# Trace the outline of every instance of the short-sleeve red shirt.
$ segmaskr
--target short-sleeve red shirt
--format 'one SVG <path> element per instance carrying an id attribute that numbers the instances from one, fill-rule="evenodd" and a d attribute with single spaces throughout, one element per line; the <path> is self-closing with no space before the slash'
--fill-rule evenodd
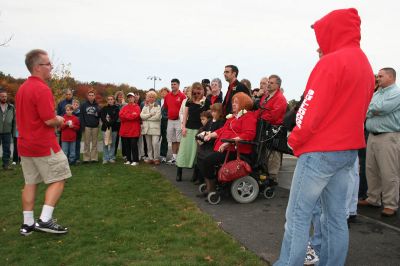
<path id="1" fill-rule="evenodd" d="M 55 118 L 55 110 L 54 99 L 51 90 L 43 80 L 38 77 L 31 76 L 20 87 L 16 95 L 16 113 L 18 133 L 18 151 L 21 156 L 32 157 L 42 157 L 51 155 L 51 149 L 55 153 L 61 150 L 56 138 L 54 127 L 47 126 L 44 122 Z"/>
<path id="2" fill-rule="evenodd" d="M 168 112 L 168 119 L 172 120 L 176 120 L 179 119 L 179 112 L 181 105 L 183 101 L 186 97 L 182 92 L 178 91 L 177 94 L 173 94 L 173 92 L 170 92 L 165 96 L 164 101 L 164 106 L 163 106 Z"/>

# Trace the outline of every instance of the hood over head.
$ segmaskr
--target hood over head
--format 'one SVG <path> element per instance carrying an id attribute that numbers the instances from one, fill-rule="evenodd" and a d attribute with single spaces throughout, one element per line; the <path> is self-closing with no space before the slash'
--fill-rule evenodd
<path id="1" fill-rule="evenodd" d="M 340 49 L 347 46 L 355 46 L 359 47 L 360 45 L 361 34 L 360 29 L 361 20 L 358 14 L 358 11 L 354 8 L 347 9 L 343 9 L 335 10 L 329 13 L 317 21 L 312 26 L 315 32 L 317 41 L 321 50 L 324 55 L 331 53 Z"/>

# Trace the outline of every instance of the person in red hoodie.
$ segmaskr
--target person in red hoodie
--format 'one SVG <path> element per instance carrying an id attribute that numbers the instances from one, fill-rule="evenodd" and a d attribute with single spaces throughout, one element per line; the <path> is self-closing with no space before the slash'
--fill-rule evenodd
<path id="1" fill-rule="evenodd" d="M 294 174 L 286 214 L 285 231 L 279 260 L 273 265 L 303 265 L 308 242 L 311 217 L 317 201 L 321 200 L 322 213 L 321 220 L 322 241 L 320 253 L 320 265 L 345 265 L 348 248 L 348 229 L 346 217 L 346 195 L 348 188 L 349 178 L 357 156 L 357 150 L 365 146 L 364 131 L 364 123 L 368 106 L 374 90 L 374 75 L 368 59 L 360 47 L 361 34 L 360 29 L 361 20 L 356 9 L 352 8 L 332 11 L 312 25 L 319 47 L 320 58 L 310 75 L 304 93 L 304 100 L 296 115 L 296 126 L 289 137 L 288 142 L 295 155 L 299 157 Z"/>
<path id="2" fill-rule="evenodd" d="M 80 124 L 79 120 L 73 113 L 73 106 L 70 104 L 66 104 L 65 109 L 64 122 L 61 126 L 61 142 L 63 151 L 67 157 L 70 164 L 75 164 L 77 158 L 75 158 L 76 153 L 75 151 L 77 135 L 77 132 L 80 128 Z"/>
<path id="3" fill-rule="evenodd" d="M 121 124 L 119 134 L 122 140 L 122 147 L 127 158 L 125 164 L 134 166 L 138 165 L 139 160 L 138 147 L 138 142 L 140 134 L 141 129 L 140 122 L 140 112 L 141 114 L 140 106 L 136 102 L 136 98 L 134 93 L 131 92 L 127 94 L 128 104 L 123 107 L 119 113 Z"/>
<path id="4" fill-rule="evenodd" d="M 274 126 L 279 126 L 283 124 L 283 120 L 286 112 L 287 106 L 287 101 L 281 89 L 281 85 L 282 81 L 278 75 L 271 75 L 268 79 L 268 84 L 264 94 L 261 98 L 258 105 L 259 109 L 257 111 L 258 117 L 265 121 Z M 276 182 L 278 174 L 281 164 L 281 159 L 282 153 L 277 151 L 271 150 L 266 150 L 267 158 L 265 163 L 268 177 Z"/>

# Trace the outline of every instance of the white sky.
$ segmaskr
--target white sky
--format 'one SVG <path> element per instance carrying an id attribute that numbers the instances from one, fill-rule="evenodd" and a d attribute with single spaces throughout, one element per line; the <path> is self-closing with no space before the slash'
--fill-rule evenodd
<path id="1" fill-rule="evenodd" d="M 239 66 L 239 79 L 246 78 L 252 82 L 252 87 L 258 87 L 260 78 L 274 73 L 281 76 L 287 99 L 299 98 L 312 68 L 318 59 L 314 32 L 310 28 L 311 24 L 333 9 L 357 7 L 362 20 L 362 37 L 361 46 L 369 58 L 375 72 L 383 67 L 392 66 L 400 73 L 399 1 L 327 1 L 261 0 L 249 1 L 207 0 L 195 1 L 173 0 L 164 1 L 158 0 L 137 1 L 121 0 L 106 1 L 102 0 L 36 0 L 0 0 L 0 42 L 14 35 L 7 47 L 0 47 L 0 71 L 15 77 L 26 78 L 29 74 L 24 65 L 24 56 L 30 49 L 39 48 L 47 50 L 56 64 L 71 63 L 72 76 L 79 81 L 95 81 L 118 84 L 125 83 L 143 89 L 153 88 L 153 81 L 146 79 L 153 74 L 163 79 L 157 82 L 156 87 L 169 86 L 170 79 L 175 77 L 181 79 L 181 87 L 202 79 L 220 77 L 226 90 L 227 84 L 223 78 L 224 65 L 233 64 Z"/>

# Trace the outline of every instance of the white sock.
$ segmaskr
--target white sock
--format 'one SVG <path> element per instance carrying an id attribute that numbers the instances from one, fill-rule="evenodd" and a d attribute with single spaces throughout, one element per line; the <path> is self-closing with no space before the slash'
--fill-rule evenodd
<path id="1" fill-rule="evenodd" d="M 23 223 L 29 226 L 33 225 L 34 223 L 34 212 L 32 211 L 23 211 L 23 215 L 24 221 Z"/>
<path id="2" fill-rule="evenodd" d="M 43 205 L 43 207 L 42 212 L 40 217 L 41 221 L 46 222 L 47 222 L 52 218 L 53 210 L 54 212 L 54 207 L 47 205 Z"/>
<path id="3" fill-rule="evenodd" d="M 175 159 L 176 161 L 177 154 L 172 154 L 173 159 Z"/>

